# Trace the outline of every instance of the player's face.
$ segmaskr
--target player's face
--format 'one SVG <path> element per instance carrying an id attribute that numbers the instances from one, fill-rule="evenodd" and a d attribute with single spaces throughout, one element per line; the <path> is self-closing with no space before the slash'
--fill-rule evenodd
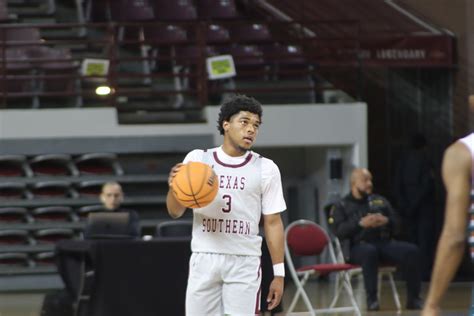
<path id="1" fill-rule="evenodd" d="M 360 173 L 358 177 L 355 180 L 355 184 L 356 188 L 361 195 L 361 196 L 365 196 L 371 194 L 373 189 L 372 177 L 371 173 L 367 170 L 364 170 L 364 171 Z"/>
<path id="2" fill-rule="evenodd" d="M 108 186 L 104 187 L 100 197 L 103 204 L 106 209 L 110 210 L 114 210 L 118 208 L 123 200 L 123 193 L 121 187 L 116 185 L 106 185 Z"/>
<path id="3" fill-rule="evenodd" d="M 250 112 L 244 111 L 240 111 L 240 112 L 231 117 L 229 121 L 224 121 L 223 126 L 225 133 L 225 140 L 235 149 L 240 152 L 244 152 L 250 149 L 254 143 L 256 139 L 259 129 L 261 123 L 259 115 Z"/>

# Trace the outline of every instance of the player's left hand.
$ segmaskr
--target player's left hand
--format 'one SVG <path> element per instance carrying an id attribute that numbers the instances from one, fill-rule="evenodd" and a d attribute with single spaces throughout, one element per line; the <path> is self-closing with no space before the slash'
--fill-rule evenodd
<path id="1" fill-rule="evenodd" d="M 168 180 L 168 184 L 170 188 L 172 185 L 173 178 L 174 178 L 183 164 L 184 163 L 177 163 L 177 164 L 173 166 L 169 174 Z"/>
<path id="2" fill-rule="evenodd" d="M 274 278 L 270 285 L 269 292 L 267 299 L 268 306 L 268 310 L 271 310 L 279 305 L 281 301 L 283 293 L 284 283 L 284 277 L 274 277 Z"/>

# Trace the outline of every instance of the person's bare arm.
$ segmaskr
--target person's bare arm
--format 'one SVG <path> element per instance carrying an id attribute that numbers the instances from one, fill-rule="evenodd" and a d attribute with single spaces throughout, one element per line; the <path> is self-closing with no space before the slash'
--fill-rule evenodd
<path id="1" fill-rule="evenodd" d="M 457 142 L 449 147 L 446 151 L 443 159 L 442 174 L 447 193 L 444 224 L 441 236 L 438 244 L 436 258 L 427 299 L 421 316 L 436 316 L 440 315 L 440 302 L 456 272 L 462 259 L 464 251 L 466 236 L 466 229 L 470 199 L 471 177 L 471 168 L 472 160 L 469 149 L 462 142 Z"/>
<path id="2" fill-rule="evenodd" d="M 266 241 L 272 261 L 273 265 L 285 262 L 284 261 L 284 231 L 280 213 L 275 213 L 277 214 L 264 215 L 264 228 Z M 279 276 L 275 276 L 270 285 L 269 293 L 267 298 L 268 306 L 268 310 L 271 310 L 279 305 L 283 295 L 284 277 Z"/>
<path id="3" fill-rule="evenodd" d="M 181 217 L 184 213 L 186 209 L 186 208 L 179 203 L 175 197 L 172 191 L 172 181 L 179 169 L 183 164 L 182 163 L 178 163 L 171 169 L 168 180 L 169 188 L 167 195 L 166 202 L 167 209 L 169 214 L 172 218 L 177 218 Z"/>

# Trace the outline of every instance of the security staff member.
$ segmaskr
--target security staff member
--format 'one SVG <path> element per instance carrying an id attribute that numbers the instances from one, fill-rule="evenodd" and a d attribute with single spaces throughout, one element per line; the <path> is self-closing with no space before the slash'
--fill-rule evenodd
<path id="1" fill-rule="evenodd" d="M 351 175 L 351 192 L 340 201 L 335 204 L 330 213 L 329 223 L 332 224 L 334 232 L 340 240 L 350 239 L 350 252 L 349 261 L 362 267 L 365 287 L 367 295 L 367 310 L 376 310 L 380 308 L 377 296 L 377 282 L 378 266 L 380 262 L 392 263 L 397 265 L 404 275 L 407 283 L 407 309 L 421 309 L 423 304 L 419 297 L 421 281 L 421 277 L 419 251 L 416 245 L 391 239 L 395 224 L 394 212 L 389 202 L 383 197 L 379 195 L 372 195 L 372 175 L 367 169 L 359 168 L 353 171 Z"/>

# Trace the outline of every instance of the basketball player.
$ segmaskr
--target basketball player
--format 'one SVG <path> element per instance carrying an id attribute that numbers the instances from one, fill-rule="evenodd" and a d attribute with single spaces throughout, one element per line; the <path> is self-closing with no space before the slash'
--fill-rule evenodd
<path id="1" fill-rule="evenodd" d="M 461 262 L 464 253 L 466 238 L 466 230 L 471 200 L 474 197 L 472 172 L 473 172 L 472 166 L 474 157 L 474 132 L 468 136 L 461 139 L 447 148 L 444 155 L 442 169 L 442 176 L 447 192 L 444 227 L 438 245 L 436 258 L 427 299 L 424 308 L 422 312 L 422 316 L 441 316 L 440 302 Z M 473 215 L 471 213 L 471 218 L 469 228 L 472 231 L 474 227 Z M 471 245 L 471 257 L 473 254 Z"/>
<path id="2" fill-rule="evenodd" d="M 254 315 L 259 313 L 261 272 L 260 266 L 261 246 L 262 239 L 259 235 L 259 222 L 263 213 L 264 232 L 273 265 L 274 278 L 271 283 L 267 300 L 269 310 L 275 308 L 282 298 L 284 281 L 284 232 L 280 213 L 286 209 L 279 170 L 274 162 L 250 150 L 256 139 L 262 120 L 262 111 L 261 104 L 252 98 L 237 94 L 221 106 L 217 128 L 224 137 L 222 146 L 206 150 L 192 150 L 185 158 L 183 162 L 198 161 L 206 163 L 213 167 L 219 182 L 219 190 L 215 199 L 206 207 L 194 209 L 192 248 L 186 298 L 186 315 Z M 179 204 L 172 193 L 171 182 L 182 164 L 178 164 L 172 168 L 169 178 L 170 189 L 167 196 L 167 206 L 169 214 L 175 219 L 184 214 L 185 208 Z"/>

